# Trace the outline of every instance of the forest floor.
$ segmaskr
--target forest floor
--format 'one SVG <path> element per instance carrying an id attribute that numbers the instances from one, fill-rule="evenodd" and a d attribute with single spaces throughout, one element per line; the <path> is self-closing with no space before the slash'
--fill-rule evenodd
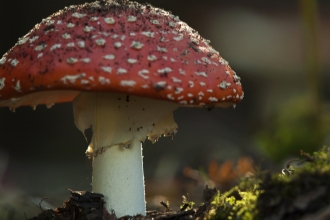
<path id="1" fill-rule="evenodd" d="M 161 202 L 164 208 L 164 211 L 147 211 L 147 216 L 125 216 L 117 219 L 115 213 L 109 213 L 104 208 L 103 195 L 86 191 L 76 191 L 70 190 L 71 194 L 70 198 L 64 202 L 64 206 L 54 209 L 42 210 L 41 206 L 42 200 L 39 205 L 42 211 L 38 216 L 30 219 L 31 220 L 115 220 L 119 219 L 154 220 L 208 219 L 231 220 L 330 220 L 330 147 L 325 147 L 319 151 L 309 154 L 301 151 L 301 159 L 296 159 L 288 161 L 281 173 L 271 173 L 267 171 L 260 170 L 256 168 L 253 174 L 242 179 L 239 184 L 224 192 L 221 192 L 215 188 L 206 187 L 203 192 L 204 203 L 197 207 L 194 202 L 183 196 L 183 201 L 178 211 L 173 211 L 168 202 Z M 303 166 L 292 166 L 293 162 L 297 162 Z"/>

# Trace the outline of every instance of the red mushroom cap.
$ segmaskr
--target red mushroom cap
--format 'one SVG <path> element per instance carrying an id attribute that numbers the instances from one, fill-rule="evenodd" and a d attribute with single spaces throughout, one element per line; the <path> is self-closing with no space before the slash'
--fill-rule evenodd
<path id="1" fill-rule="evenodd" d="M 123 0 L 114 1 L 108 0 L 67 7 L 45 19 L 17 42 L 0 60 L 0 106 L 5 106 L 37 104 L 46 104 L 45 100 L 32 101 L 30 97 L 19 103 L 19 97 L 46 90 L 51 97 L 51 91 L 63 90 L 84 91 L 111 91 L 172 101 L 185 105 L 213 107 L 225 103 L 235 104 L 243 98 L 243 94 L 240 79 L 223 58 L 198 33 L 177 17 L 168 12 L 151 6 Z M 53 97 L 53 102 L 63 102 L 72 101 L 77 92 L 62 92 Z"/>

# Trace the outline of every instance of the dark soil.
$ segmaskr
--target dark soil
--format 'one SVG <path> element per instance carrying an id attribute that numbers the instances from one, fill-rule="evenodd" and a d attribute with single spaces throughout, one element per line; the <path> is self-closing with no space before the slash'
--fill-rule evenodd
<path id="1" fill-rule="evenodd" d="M 213 198 L 217 191 L 215 188 L 211 189 L 206 186 L 203 196 L 206 201 L 203 205 L 197 208 L 193 209 L 189 209 L 189 205 L 184 204 L 180 211 L 173 211 L 164 202 L 160 203 L 164 206 L 165 211 L 147 211 L 147 216 L 136 215 L 138 216 L 126 216 L 119 218 L 116 217 L 115 213 L 109 213 L 104 207 L 103 195 L 98 193 L 94 193 L 86 191 L 77 191 L 69 190 L 71 194 L 70 198 L 64 202 L 64 206 L 57 208 L 54 210 L 49 209 L 47 210 L 43 210 L 38 216 L 28 219 L 31 220 L 118 220 L 116 219 L 123 220 L 129 219 L 142 220 L 175 220 L 192 219 L 203 218 L 204 214 L 210 209 L 210 204 Z"/>

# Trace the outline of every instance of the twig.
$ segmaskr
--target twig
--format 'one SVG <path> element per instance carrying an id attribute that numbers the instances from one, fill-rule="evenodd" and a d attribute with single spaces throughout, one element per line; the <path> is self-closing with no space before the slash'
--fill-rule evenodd
<path id="1" fill-rule="evenodd" d="M 44 197 L 44 199 L 43 197 L 39 203 L 39 206 L 36 207 L 39 207 L 42 212 L 43 210 L 41 206 L 42 202 L 47 199 L 50 199 L 48 197 Z"/>
<path id="2" fill-rule="evenodd" d="M 169 207 L 169 202 L 166 202 L 166 203 L 163 201 L 161 201 L 160 204 L 164 206 L 166 208 L 166 212 L 171 211 L 173 210 Z"/>
<path id="3" fill-rule="evenodd" d="M 179 217 L 193 215 L 195 214 L 195 211 L 191 210 L 187 210 L 189 211 L 180 212 L 182 213 L 172 214 L 165 216 L 157 218 L 153 218 L 156 220 L 166 220 L 175 219 L 179 219 Z"/>

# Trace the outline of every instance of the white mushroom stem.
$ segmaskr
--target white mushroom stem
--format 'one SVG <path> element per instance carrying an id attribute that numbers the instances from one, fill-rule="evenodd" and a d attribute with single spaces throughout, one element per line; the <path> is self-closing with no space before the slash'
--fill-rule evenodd
<path id="1" fill-rule="evenodd" d="M 105 197 L 106 207 L 108 211 L 115 211 L 117 217 L 140 214 L 145 215 L 146 211 L 145 204 L 144 178 L 142 160 L 142 149 L 141 144 L 147 137 L 154 142 L 162 135 L 174 135 L 177 130 L 177 126 L 172 117 L 174 111 L 179 105 L 175 103 L 116 93 L 94 93 L 82 92 L 73 101 L 74 114 L 76 126 L 84 133 L 86 129 L 92 127 L 93 135 L 91 143 L 86 153 L 93 158 L 93 192 L 102 193 Z"/>
<path id="2" fill-rule="evenodd" d="M 142 149 L 141 142 L 137 140 L 133 140 L 128 148 L 118 146 L 114 146 L 108 149 L 104 152 L 93 158 L 93 192 L 101 192 L 105 197 L 106 202 L 105 206 L 107 210 L 115 210 L 116 215 L 119 217 L 126 215 L 134 215 L 139 213 L 145 216 L 146 205 L 145 200 L 144 177 L 142 158 Z"/>

